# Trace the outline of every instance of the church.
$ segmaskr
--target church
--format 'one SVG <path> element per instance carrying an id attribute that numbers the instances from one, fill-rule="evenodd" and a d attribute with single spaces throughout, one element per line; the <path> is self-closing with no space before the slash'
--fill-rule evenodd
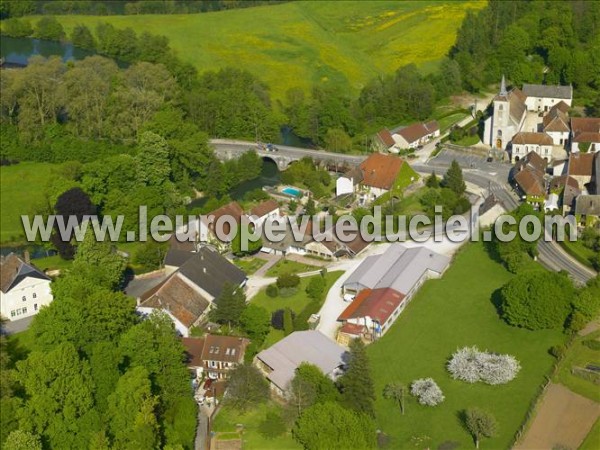
<path id="1" fill-rule="evenodd" d="M 530 135 L 539 134 L 545 136 L 546 132 L 541 117 L 547 113 L 563 107 L 570 107 L 572 103 L 572 86 L 556 86 L 524 84 L 522 92 L 519 88 L 514 88 L 508 91 L 506 87 L 506 82 L 503 75 L 499 93 L 493 98 L 493 114 L 484 122 L 484 143 L 497 149 L 508 150 L 517 134 L 522 132 Z M 559 142 L 566 144 L 566 139 L 557 138 Z"/>

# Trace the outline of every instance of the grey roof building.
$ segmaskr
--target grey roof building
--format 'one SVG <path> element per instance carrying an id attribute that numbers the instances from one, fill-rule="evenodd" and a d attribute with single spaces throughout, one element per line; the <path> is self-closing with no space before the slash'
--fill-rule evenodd
<path id="1" fill-rule="evenodd" d="M 351 290 L 357 292 L 364 289 L 373 289 L 390 288 L 406 295 L 410 294 L 429 271 L 440 276 L 450 264 L 450 258 L 423 247 L 408 248 L 398 242 L 390 246 L 387 251 L 380 255 L 371 256 L 365 259 L 343 284 L 344 289 Z"/>
<path id="2" fill-rule="evenodd" d="M 345 364 L 346 350 L 320 332 L 315 330 L 294 332 L 272 346 L 262 351 L 255 356 L 254 363 L 271 383 L 271 388 L 280 395 L 285 395 L 290 383 L 295 375 L 295 370 L 304 362 L 315 365 L 326 375 L 334 380 L 341 372 L 341 367 Z"/>
<path id="3" fill-rule="evenodd" d="M 579 215 L 588 216 L 600 216 L 600 195 L 579 195 L 575 200 L 575 214 Z"/>
<path id="4" fill-rule="evenodd" d="M 540 97 L 549 98 L 566 99 L 571 100 L 573 91 L 572 86 L 551 85 L 531 84 L 524 84 L 522 90 L 524 94 L 528 97 Z"/>

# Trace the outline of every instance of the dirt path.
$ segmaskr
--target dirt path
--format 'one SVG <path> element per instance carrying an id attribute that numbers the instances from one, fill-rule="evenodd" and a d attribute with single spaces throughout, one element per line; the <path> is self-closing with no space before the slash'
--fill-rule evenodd
<path id="1" fill-rule="evenodd" d="M 600 404 L 574 393 L 562 385 L 550 383 L 539 406 L 537 413 L 525 435 L 513 450 L 553 449 L 558 447 L 576 450 L 581 444 L 600 415 Z"/>

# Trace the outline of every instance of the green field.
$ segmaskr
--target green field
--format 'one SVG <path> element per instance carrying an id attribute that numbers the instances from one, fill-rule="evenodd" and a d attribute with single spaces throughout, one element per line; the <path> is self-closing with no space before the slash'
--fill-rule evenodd
<path id="1" fill-rule="evenodd" d="M 16 165 L 0 167 L 0 243 L 24 241 L 24 234 L 20 215 L 25 214 L 31 214 L 36 206 L 44 201 L 44 190 L 51 176 L 54 165 L 46 163 L 39 163 L 23 162 Z"/>
<path id="2" fill-rule="evenodd" d="M 146 31 L 167 36 L 172 47 L 184 61 L 189 61 L 201 71 L 231 66 L 248 70 L 271 86 L 275 98 L 282 99 L 286 90 L 292 87 L 300 87 L 308 90 L 316 83 L 330 83 L 356 91 L 378 74 L 389 73 L 408 63 L 417 63 L 425 72 L 431 71 L 454 43 L 456 31 L 468 9 L 482 9 L 486 2 L 421 1 L 388 1 L 301 1 L 279 5 L 188 15 L 75 16 L 57 16 L 69 33 L 76 24 L 83 24 L 93 27 L 99 22 L 109 22 L 119 28 L 131 27 L 137 32 Z"/>
<path id="3" fill-rule="evenodd" d="M 574 258 L 581 263 L 590 268 L 594 269 L 592 261 L 596 254 L 593 250 L 585 246 L 581 240 L 571 242 L 571 241 L 566 240 L 559 243 L 562 248 Z"/>
<path id="4" fill-rule="evenodd" d="M 244 271 L 247 275 L 251 275 L 263 266 L 266 262 L 265 260 L 257 258 L 251 257 L 246 257 L 242 258 L 236 258 L 234 261 L 235 265 Z"/>
<path id="5" fill-rule="evenodd" d="M 600 391 L 599 387 L 591 382 L 573 374 L 572 369 L 575 367 L 584 367 L 588 364 L 600 365 L 600 350 L 594 350 L 584 345 L 583 342 L 589 340 L 595 340 L 600 341 L 600 330 L 589 335 L 581 337 L 577 337 L 569 348 L 565 356 L 561 361 L 553 381 L 564 385 L 574 392 L 600 403 Z"/>
<path id="6" fill-rule="evenodd" d="M 579 450 L 597 450 L 600 442 L 600 420 L 597 420 L 590 432 L 582 444 L 579 448 Z"/>
<path id="7" fill-rule="evenodd" d="M 491 412 L 499 422 L 498 437 L 482 442 L 482 448 L 509 448 L 516 432 L 523 423 L 529 406 L 555 361 L 548 353 L 549 347 L 564 342 L 565 336 L 558 330 L 538 331 L 534 332 L 509 326 L 501 320 L 491 299 L 500 287 L 513 276 L 499 264 L 491 260 L 481 244 L 467 244 L 442 279 L 427 281 L 388 334 L 368 348 L 376 386 L 377 400 L 376 405 L 378 426 L 394 440 L 389 448 L 434 448 L 447 441 L 458 442 L 457 448 L 474 448 L 471 438 L 461 425 L 458 414 L 466 408 L 475 406 Z M 522 368 L 516 379 L 505 385 L 468 384 L 451 378 L 445 368 L 446 361 L 458 347 L 476 345 L 479 349 L 512 354 L 520 361 Z M 408 384 L 414 379 L 432 376 L 447 397 L 441 405 L 434 407 L 421 406 L 411 398 L 406 405 L 406 413 L 403 417 L 393 402 L 382 398 L 382 390 L 386 383 L 398 381 Z"/>

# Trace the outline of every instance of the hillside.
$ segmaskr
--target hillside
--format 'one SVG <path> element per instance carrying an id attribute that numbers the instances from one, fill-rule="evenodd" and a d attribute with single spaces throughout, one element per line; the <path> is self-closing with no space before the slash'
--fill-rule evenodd
<path id="1" fill-rule="evenodd" d="M 131 27 L 137 32 L 146 31 L 167 36 L 173 49 L 185 60 L 194 64 L 200 71 L 228 66 L 247 69 L 269 85 L 275 98 L 283 98 L 286 90 L 294 86 L 308 89 L 318 82 L 332 82 L 356 91 L 369 79 L 379 74 L 391 72 L 403 65 L 415 62 L 425 71 L 432 70 L 454 42 L 456 32 L 468 8 L 480 9 L 485 6 L 485 2 L 347 1 L 315 2 L 307 1 L 278 5 L 200 14 L 176 15 L 100 16 L 56 16 L 69 33 L 76 24 L 84 24 L 93 28 L 99 22 L 107 21 L 119 28 Z"/>

